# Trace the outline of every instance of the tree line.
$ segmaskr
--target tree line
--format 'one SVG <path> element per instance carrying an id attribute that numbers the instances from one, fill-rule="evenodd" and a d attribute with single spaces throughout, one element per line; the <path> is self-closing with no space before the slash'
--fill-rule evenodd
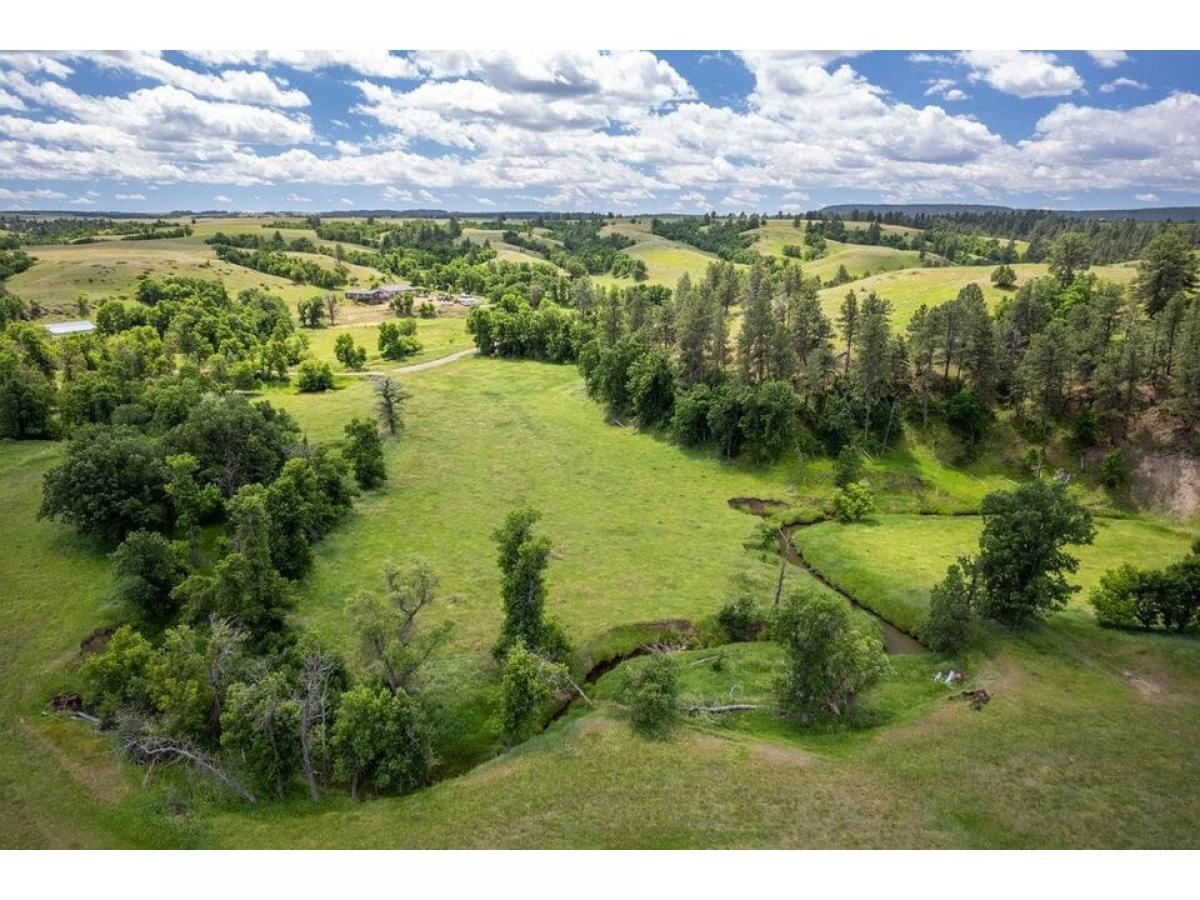
<path id="1" fill-rule="evenodd" d="M 831 319 L 817 296 L 818 283 L 791 260 L 772 267 L 760 259 L 746 272 L 727 262 L 714 262 L 696 284 L 685 274 L 673 293 L 631 288 L 597 289 L 583 278 L 572 284 L 569 310 L 511 295 L 492 308 L 474 311 L 467 322 L 482 353 L 578 362 L 591 393 L 615 415 L 665 430 L 687 445 L 711 445 L 725 458 L 747 451 L 756 461 L 770 461 L 792 447 L 836 454 L 847 443 L 875 450 L 893 445 L 907 425 L 944 421 L 960 439 L 964 458 L 978 450 L 1003 409 L 1026 438 L 1041 446 L 1057 431 L 1074 452 L 1123 444 L 1139 416 L 1152 415 L 1167 424 L 1182 446 L 1194 446 L 1200 435 L 1200 319 L 1196 257 L 1183 234 L 1166 229 L 1146 248 L 1134 283 L 1129 290 L 1091 274 L 1090 244 L 1074 231 L 1057 240 L 1049 256 L 1050 275 L 1024 281 L 991 311 L 978 284 L 968 284 L 952 299 L 921 306 L 901 333 L 892 327 L 890 302 L 873 292 L 848 291 Z M 734 339 L 733 314 L 741 318 Z M 1009 281 L 1002 266 L 997 280 Z"/>

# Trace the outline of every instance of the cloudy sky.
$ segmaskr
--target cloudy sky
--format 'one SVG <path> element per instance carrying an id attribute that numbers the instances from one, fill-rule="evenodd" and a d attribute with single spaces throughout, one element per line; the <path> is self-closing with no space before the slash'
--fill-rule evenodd
<path id="1" fill-rule="evenodd" d="M 123 52 L 0 53 L 0 208 L 162 211 L 175 209 L 292 210 L 435 207 L 462 210 L 736 211 L 809 209 L 836 202 L 978 202 L 1041 207 L 1110 207 L 1200 204 L 1200 52 L 562 52 Z"/>

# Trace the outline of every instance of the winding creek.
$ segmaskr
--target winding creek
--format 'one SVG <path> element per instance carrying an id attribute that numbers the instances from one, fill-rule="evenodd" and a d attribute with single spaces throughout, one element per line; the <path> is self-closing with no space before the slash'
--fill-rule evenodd
<path id="1" fill-rule="evenodd" d="M 779 547 L 781 555 L 790 564 L 803 570 L 878 623 L 882 631 L 886 653 L 890 655 L 921 654 L 929 652 L 918 640 L 864 605 L 853 596 L 829 580 L 806 561 L 792 538 L 797 531 L 809 526 L 803 522 L 779 528 Z M 728 500 L 731 508 L 763 518 L 774 511 L 786 508 L 787 504 L 780 501 L 746 497 L 739 497 Z"/>

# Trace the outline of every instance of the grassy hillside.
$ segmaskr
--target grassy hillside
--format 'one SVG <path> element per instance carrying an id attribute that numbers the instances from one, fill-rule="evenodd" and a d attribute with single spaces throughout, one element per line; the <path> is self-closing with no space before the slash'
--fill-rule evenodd
<path id="1" fill-rule="evenodd" d="M 844 295 L 851 289 L 862 292 L 874 291 L 892 302 L 892 324 L 895 329 L 903 329 L 921 304 L 935 305 L 955 298 L 960 289 L 973 282 L 980 286 L 990 307 L 994 308 L 1001 298 L 1009 293 L 991 286 L 990 275 L 995 266 L 958 266 L 950 267 L 906 269 L 877 275 L 850 284 L 823 289 L 820 294 L 825 313 L 835 319 Z M 1131 264 L 1092 267 L 1100 277 L 1124 284 L 1130 283 L 1136 275 L 1136 267 Z M 1019 264 L 1014 266 L 1018 276 L 1018 284 L 1030 278 L 1048 274 L 1045 264 Z"/>
<path id="2" fill-rule="evenodd" d="M 77 315 L 76 297 L 82 293 L 92 302 L 112 297 L 132 298 L 139 276 L 163 277 L 167 275 L 221 279 L 231 293 L 254 287 L 265 289 L 291 302 L 323 291 L 311 285 L 297 285 L 286 279 L 217 260 L 214 248 L 203 241 L 217 232 L 271 234 L 260 226 L 268 219 L 199 219 L 190 238 L 137 241 L 103 240 L 90 244 L 37 246 L 30 253 L 38 259 L 34 266 L 7 281 L 5 287 L 25 300 L 37 302 L 57 317 Z M 346 263 L 352 283 L 365 284 L 384 278 L 377 270 Z M 292 254 L 332 270 L 336 262 L 332 258 L 317 254 Z M 316 240 L 315 232 L 303 229 L 280 230 L 286 240 L 304 236 Z"/>

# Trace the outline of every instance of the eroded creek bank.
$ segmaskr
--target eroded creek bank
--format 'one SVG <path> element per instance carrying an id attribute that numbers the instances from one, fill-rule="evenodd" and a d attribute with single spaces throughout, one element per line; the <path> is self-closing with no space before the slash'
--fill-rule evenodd
<path id="1" fill-rule="evenodd" d="M 797 531 L 814 523 L 795 523 L 778 527 L 779 554 L 790 564 L 804 571 L 849 602 L 852 606 L 877 622 L 882 630 L 885 649 L 889 655 L 922 654 L 929 652 L 917 639 L 882 617 L 839 586 L 833 583 L 807 562 L 793 540 L 793 536 Z M 731 508 L 764 518 L 773 512 L 788 508 L 788 504 L 777 500 L 747 497 L 735 497 L 728 501 Z"/>

